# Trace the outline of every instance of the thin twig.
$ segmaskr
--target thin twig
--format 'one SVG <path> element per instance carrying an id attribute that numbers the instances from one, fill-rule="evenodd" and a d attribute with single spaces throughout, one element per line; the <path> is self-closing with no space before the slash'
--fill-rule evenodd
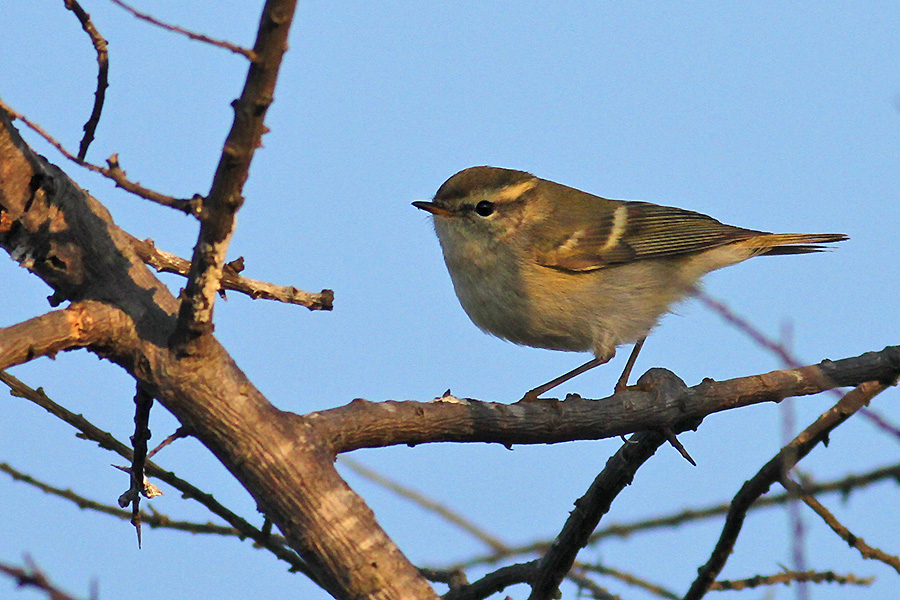
<path id="1" fill-rule="evenodd" d="M 733 311 L 725 303 L 711 297 L 699 290 L 694 290 L 695 297 L 730 324 L 746 335 L 753 341 L 779 358 L 783 365 L 792 368 L 797 368 L 802 364 L 790 351 L 785 345 L 771 339 L 746 319 Z M 871 409 L 864 408 L 858 412 L 879 428 L 900 440 L 900 429 Z M 829 391 L 838 398 L 842 397 L 842 392 L 836 388 Z"/>
<path id="2" fill-rule="evenodd" d="M 68 489 L 58 488 L 16 469 L 7 463 L 0 463 L 0 471 L 5 472 L 15 480 L 31 486 L 47 494 L 53 495 L 72 503 L 80 509 L 89 510 L 121 519 L 129 522 L 132 517 L 131 511 L 122 509 L 115 505 L 108 504 L 89 499 Z M 176 520 L 151 508 L 149 512 L 141 510 L 141 519 L 144 524 L 153 529 L 158 528 L 189 532 L 189 533 L 235 537 L 244 537 L 238 530 L 230 526 Z M 274 536 L 279 543 L 283 543 L 283 538 L 279 536 Z"/>
<path id="3" fill-rule="evenodd" d="M 844 525 L 823 505 L 817 499 L 810 495 L 799 485 L 786 476 L 782 476 L 780 482 L 789 492 L 793 493 L 815 512 L 833 531 L 851 547 L 859 551 L 863 559 L 877 560 L 886 564 L 900 573 L 900 557 L 891 555 L 866 543 L 864 539 L 854 534 Z"/>
<path id="4" fill-rule="evenodd" d="M 568 572 L 566 578 L 575 584 L 579 589 L 578 597 L 584 597 L 583 591 L 587 591 L 594 600 L 621 600 L 618 596 L 614 595 L 595 581 L 582 573 L 573 571 Z"/>
<path id="5" fill-rule="evenodd" d="M 27 555 L 25 559 L 26 564 L 26 568 L 21 568 L 2 563 L 0 563 L 0 572 L 5 574 L 16 580 L 19 587 L 32 586 L 45 592 L 50 600 L 77 600 L 77 598 L 55 586 Z M 92 600 L 96 599 L 92 593 Z"/>
<path id="6" fill-rule="evenodd" d="M 575 563 L 578 569 L 612 577 L 629 585 L 642 589 L 662 598 L 669 600 L 677 600 L 681 597 L 674 592 L 660 585 L 649 582 L 633 574 L 621 570 L 598 564 L 593 564 Z"/>
<path id="7" fill-rule="evenodd" d="M 214 497 L 152 462 L 147 461 L 145 466 L 147 474 L 160 480 L 180 491 L 185 499 L 194 499 L 236 529 L 240 538 L 249 538 L 271 552 L 280 559 L 290 564 L 292 570 L 302 572 L 313 579 L 314 575 L 306 564 L 292 549 L 277 543 L 277 536 L 266 535 L 217 501 Z M 81 415 L 73 413 L 50 399 L 41 389 L 34 390 L 8 373 L 0 371 L 0 380 L 11 388 L 11 395 L 31 401 L 80 431 L 79 437 L 96 442 L 103 448 L 114 452 L 130 461 L 133 455 L 132 450 L 109 433 L 98 428 Z"/>
<path id="8" fill-rule="evenodd" d="M 126 10 L 135 17 L 171 32 L 179 33 L 193 40 L 198 41 L 229 50 L 234 53 L 241 55 L 251 61 L 255 61 L 258 57 L 254 51 L 229 42 L 215 39 L 202 34 L 196 33 L 181 27 L 169 24 L 161 21 L 146 13 L 142 13 L 120 0 L 110 0 L 115 4 Z"/>
<path id="9" fill-rule="evenodd" d="M 102 167 L 82 159 L 74 155 L 40 126 L 16 111 L 0 100 L 0 110 L 4 111 L 13 119 L 19 120 L 59 151 L 67 159 L 87 169 L 110 179 L 119 187 L 135 195 L 158 204 L 172 208 L 189 215 L 198 216 L 202 205 L 202 196 L 196 195 L 191 199 L 177 199 L 144 187 L 137 183 L 129 180 L 119 164 L 118 155 L 114 154 L 107 161 L 109 168 Z"/>
<path id="10" fill-rule="evenodd" d="M 224 266 L 220 282 L 223 290 L 231 290 L 246 294 L 254 299 L 265 299 L 303 306 L 311 310 L 332 310 L 334 295 L 333 290 L 325 289 L 317 293 L 306 292 L 295 287 L 278 285 L 243 277 L 229 263 Z M 156 271 L 188 276 L 190 269 L 190 262 L 174 254 L 157 249 L 152 239 L 140 240 L 130 236 L 131 243 L 141 260 L 153 267 Z"/>
<path id="11" fill-rule="evenodd" d="M 860 578 L 853 575 L 840 575 L 830 571 L 821 572 L 811 571 L 787 571 L 776 575 L 762 576 L 762 575 L 740 580 L 718 580 L 710 586 L 710 591 L 741 590 L 778 584 L 788 584 L 794 582 L 833 583 L 848 585 L 869 586 L 875 581 L 875 577 Z"/>
<path id="12" fill-rule="evenodd" d="M 698 600 L 704 596 L 722 569 L 731 554 L 749 508 L 757 498 L 768 491 L 771 485 L 805 456 L 818 444 L 826 440 L 829 433 L 852 416 L 873 397 L 885 389 L 886 385 L 879 382 L 868 382 L 857 387 L 846 395 L 833 407 L 822 415 L 760 469 L 756 475 L 744 484 L 733 500 L 720 537 L 707 563 L 698 569 L 698 575 L 683 600 Z"/>
<path id="13" fill-rule="evenodd" d="M 460 514 L 410 488 L 391 480 L 384 476 L 345 456 L 341 456 L 338 461 L 360 476 L 418 505 L 424 509 L 434 513 L 465 531 L 497 552 L 507 552 L 508 548 L 503 542 L 485 531 Z"/>
<path id="14" fill-rule="evenodd" d="M 173 433 L 168 436 L 157 446 L 152 450 L 147 453 L 147 460 L 148 460 L 161 450 L 178 439 L 181 439 L 190 436 L 190 430 L 184 426 L 180 426 Z"/>
<path id="15" fill-rule="evenodd" d="M 795 499 L 785 505 L 790 535 L 790 544 L 792 567 L 792 571 L 803 572 L 808 571 L 806 556 L 807 531 L 798 500 Z M 781 418 L 781 429 L 780 446 L 787 445 L 796 434 L 796 398 L 786 398 L 779 406 L 779 414 Z M 786 350 L 792 347 L 794 329 L 790 321 L 782 324 L 779 342 Z M 810 600 L 810 586 L 808 581 L 798 581 L 796 589 L 796 600 Z"/>
<path id="16" fill-rule="evenodd" d="M 95 92 L 95 97 L 91 115 L 83 127 L 84 134 L 79 147 L 78 158 L 84 161 L 89 146 L 93 140 L 96 129 L 100 119 L 105 98 L 105 93 L 108 86 L 108 75 L 109 65 L 107 41 L 101 35 L 92 21 L 90 16 L 80 5 L 76 0 L 64 0 L 65 7 L 74 13 L 79 20 L 84 30 L 89 36 L 96 53 L 98 67 L 97 86 Z"/>
<path id="17" fill-rule="evenodd" d="M 589 540 L 590 545 L 609 538 L 626 538 L 638 533 L 671 528 L 724 515 L 730 510 L 730 501 L 699 508 L 688 509 L 667 515 L 626 523 L 608 525 L 592 534 Z M 816 484 L 808 484 L 805 489 L 809 494 L 818 495 L 829 493 L 840 493 L 845 497 L 853 491 L 887 480 L 900 481 L 900 463 L 870 471 Z M 521 556 L 546 551 L 551 542 L 541 541 L 509 548 L 509 553 L 492 553 L 474 557 L 462 563 L 451 565 L 448 569 L 463 569 L 478 565 L 491 564 L 512 556 Z M 759 499 L 751 506 L 751 510 L 784 504 L 794 499 L 789 493 L 767 495 Z"/>

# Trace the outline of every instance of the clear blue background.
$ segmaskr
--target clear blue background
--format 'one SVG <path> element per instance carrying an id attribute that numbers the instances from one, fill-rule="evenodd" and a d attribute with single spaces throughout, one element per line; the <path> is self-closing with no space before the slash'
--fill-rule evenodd
<path id="1" fill-rule="evenodd" d="M 457 304 L 428 217 L 408 204 L 429 197 L 453 172 L 478 163 L 517 168 L 608 197 L 646 200 L 706 212 L 728 223 L 772 231 L 845 232 L 852 239 L 828 254 L 755 260 L 707 277 L 706 288 L 775 339 L 789 326 L 795 353 L 803 361 L 840 358 L 898 343 L 898 184 L 900 180 L 900 4 L 891 2 L 825 3 L 634 2 L 472 3 L 390 2 L 300 2 L 262 149 L 256 154 L 230 258 L 246 257 L 248 277 L 336 293 L 334 313 L 319 313 L 233 294 L 216 306 L 216 333 L 251 379 L 277 407 L 302 413 L 344 404 L 355 398 L 429 400 L 449 387 L 457 395 L 506 402 L 583 361 L 586 356 L 516 347 L 478 332 Z M 177 197 L 207 192 L 247 67 L 245 59 L 137 21 L 107 1 L 83 0 L 110 46 L 111 86 L 90 159 L 99 164 L 115 152 L 131 179 Z M 158 598 L 326 597 L 324 593 L 248 543 L 145 528 L 143 550 L 138 551 L 130 524 L 75 508 L 0 474 L 0 561 L 19 563 L 26 551 L 63 587 L 86 598 L 89 581 L 98 580 L 102 599 L 137 594 Z M 534 447 L 440 445 L 360 451 L 353 457 L 465 514 L 510 544 L 552 537 L 619 440 Z M 92 103 L 96 65 L 89 41 L 60 1 L 7 2 L 0 46 L 0 97 L 76 150 Z M 693 469 L 670 448 L 663 448 L 615 503 L 607 522 L 633 520 L 727 499 L 780 448 L 780 407 L 768 404 L 710 417 L 683 441 L 700 465 Z M 128 478 L 107 465 L 123 461 L 74 437 L 74 431 L 25 401 L 0 395 L 0 459 L 53 484 L 114 504 Z M 667 318 L 645 346 L 635 372 L 665 365 L 690 384 L 763 372 L 782 365 L 695 301 Z M 123 372 L 83 351 L 15 368 L 13 374 L 126 441 L 131 432 L 133 383 Z M 628 570 L 683 593 L 720 532 L 718 523 L 636 536 L 584 551 L 580 558 Z M 369 503 L 388 532 L 416 564 L 441 566 L 482 551 L 483 546 L 446 523 L 348 472 L 347 480 Z M 197 233 L 192 220 L 118 191 L 110 182 L 71 165 L 32 133 L 25 137 L 109 207 L 119 226 L 188 257 Z M 864 561 L 805 510 L 809 568 L 879 577 L 870 590 L 817 585 L 814 598 L 895 598 L 899 576 L 881 563 Z M 898 461 L 898 442 L 855 418 L 801 464 L 818 481 Z M 258 2 L 140 2 L 139 6 L 163 20 L 249 46 L 259 19 Z M 775 573 L 791 562 L 785 510 L 752 513 L 723 578 Z M 825 501 L 856 534 L 894 554 L 900 552 L 897 484 L 884 483 L 843 500 L 831 495 Z M 195 440 L 167 448 L 157 460 L 259 524 L 252 500 Z M 45 312 L 49 288 L 10 260 L 0 260 L 0 326 Z M 609 394 L 628 351 L 610 364 L 561 388 L 596 398 Z M 209 519 L 207 512 L 164 486 L 167 493 L 149 504 L 173 518 Z M 798 423 L 804 426 L 834 402 L 828 395 L 797 401 Z M 177 426 L 159 406 L 151 418 L 157 442 Z M 898 422 L 896 389 L 875 400 L 874 407 Z M 43 598 L 0 579 L 0 597 Z M 610 590 L 632 599 L 649 597 L 604 578 Z M 793 598 L 795 591 L 779 586 L 773 597 Z M 183 280 L 165 276 L 175 293 Z"/>

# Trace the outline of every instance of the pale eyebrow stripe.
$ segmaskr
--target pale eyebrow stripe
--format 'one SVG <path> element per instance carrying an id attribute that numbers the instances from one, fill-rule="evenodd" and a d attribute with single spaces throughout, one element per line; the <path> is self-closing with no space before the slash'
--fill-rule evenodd
<path id="1" fill-rule="evenodd" d="M 507 186 L 501 189 L 498 195 L 498 199 L 502 201 L 511 201 L 516 199 L 528 191 L 534 188 L 537 184 L 537 179 L 531 179 L 531 180 Z"/>

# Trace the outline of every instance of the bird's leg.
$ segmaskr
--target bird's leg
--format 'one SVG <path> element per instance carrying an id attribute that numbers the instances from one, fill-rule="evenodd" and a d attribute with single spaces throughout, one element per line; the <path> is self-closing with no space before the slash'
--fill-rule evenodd
<path id="1" fill-rule="evenodd" d="M 640 339 L 636 342 L 630 355 L 627 361 L 623 372 L 615 386 L 614 391 L 616 393 L 624 390 L 628 387 L 627 383 L 639 353 L 645 341 L 646 337 Z"/>
<path id="2" fill-rule="evenodd" d="M 538 400 L 538 396 L 578 375 L 607 362 L 612 358 L 613 355 L 597 357 L 570 371 L 550 381 L 527 392 L 520 401 L 527 402 Z"/>

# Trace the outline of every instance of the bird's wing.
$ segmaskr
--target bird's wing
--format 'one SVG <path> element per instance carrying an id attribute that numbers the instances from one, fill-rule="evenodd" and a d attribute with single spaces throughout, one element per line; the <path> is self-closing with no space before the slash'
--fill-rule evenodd
<path id="1" fill-rule="evenodd" d="M 766 233 L 724 224 L 708 216 L 696 212 L 637 201 L 623 202 L 603 200 L 616 208 L 601 216 L 596 216 L 600 211 L 578 215 L 555 215 L 565 234 L 535 245 L 535 260 L 542 265 L 563 270 L 588 271 L 640 260 L 675 256 L 696 253 L 737 241 L 749 239 Z"/>

